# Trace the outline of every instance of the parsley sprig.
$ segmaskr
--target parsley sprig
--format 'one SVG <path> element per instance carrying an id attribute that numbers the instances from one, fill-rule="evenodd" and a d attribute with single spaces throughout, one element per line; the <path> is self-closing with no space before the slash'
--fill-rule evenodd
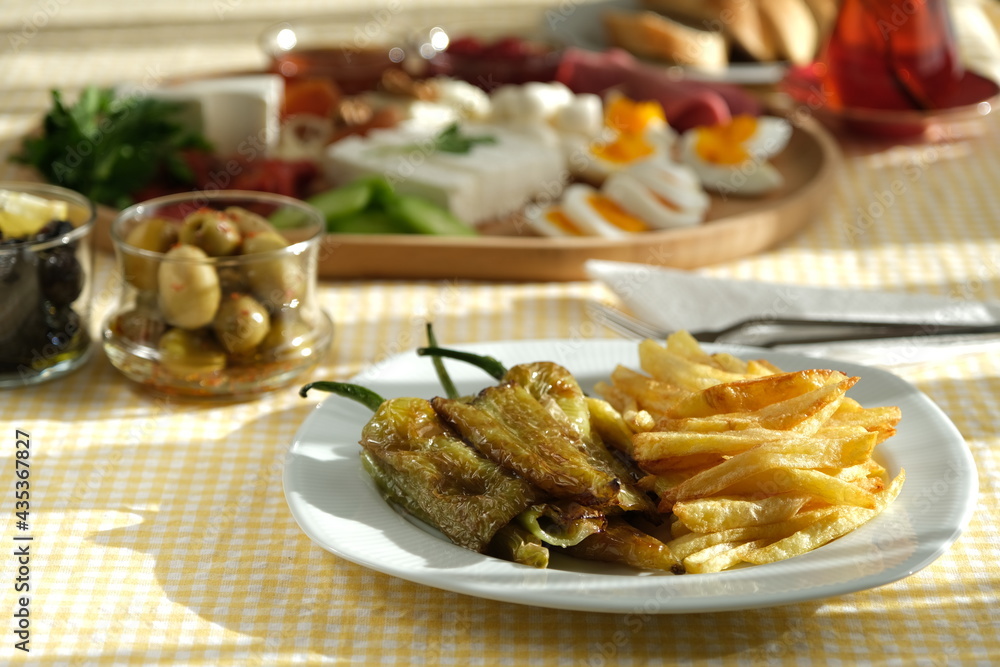
<path id="1" fill-rule="evenodd" d="M 452 123 L 435 137 L 433 143 L 434 149 L 438 151 L 457 154 L 465 154 L 470 152 L 475 145 L 482 144 L 495 144 L 497 140 L 494 136 L 489 135 L 471 136 L 462 134 L 458 123 Z"/>
<path id="2" fill-rule="evenodd" d="M 395 153 L 416 151 L 433 153 L 440 152 L 455 154 L 468 154 L 474 146 L 481 144 L 493 144 L 497 143 L 496 137 L 489 135 L 470 136 L 463 133 L 458 123 L 454 122 L 437 134 L 428 142 L 415 143 L 392 146 L 378 146 L 377 153 Z"/>
<path id="3" fill-rule="evenodd" d="M 49 182 L 78 191 L 98 203 L 121 208 L 131 203 L 133 194 L 164 174 L 183 182 L 192 182 L 194 175 L 181 154 L 186 149 L 210 150 L 210 146 L 202 136 L 185 128 L 179 120 L 180 105 L 148 97 L 117 97 L 111 89 L 85 88 L 76 104 L 67 105 L 58 91 L 52 91 L 53 107 L 44 118 L 40 134 L 24 139 L 19 153 L 11 156 L 11 160 L 33 166 Z"/>

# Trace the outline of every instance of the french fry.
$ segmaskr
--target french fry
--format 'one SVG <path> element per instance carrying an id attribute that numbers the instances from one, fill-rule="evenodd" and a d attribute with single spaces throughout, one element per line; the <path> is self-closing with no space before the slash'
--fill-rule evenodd
<path id="1" fill-rule="evenodd" d="M 815 523 L 787 537 L 766 546 L 750 550 L 743 557 L 746 562 L 761 564 L 782 560 L 805 553 L 831 541 L 853 530 L 876 516 L 896 498 L 905 480 L 905 470 L 901 471 L 883 492 L 878 494 L 876 506 L 870 509 L 855 507 L 838 507 L 830 514 L 822 518 Z"/>
<path id="2" fill-rule="evenodd" d="M 693 532 L 673 539 L 669 543 L 672 552 L 682 560 L 692 554 L 720 543 L 731 542 L 740 542 L 759 539 L 774 541 L 790 536 L 808 527 L 834 511 L 834 508 L 827 507 L 801 513 L 786 520 L 771 524 L 733 528 L 721 531 L 706 533 Z"/>
<path id="3" fill-rule="evenodd" d="M 648 411 L 644 410 L 639 410 L 635 411 L 627 411 L 622 415 L 626 422 L 634 432 L 647 432 L 655 429 L 655 421 Z"/>
<path id="4" fill-rule="evenodd" d="M 867 432 L 863 434 L 820 441 L 813 437 L 782 440 L 771 440 L 734 456 L 719 464 L 694 476 L 675 487 L 667 494 L 671 502 L 716 494 L 725 489 L 737 494 L 731 487 L 759 473 L 770 471 L 779 471 L 784 475 L 795 475 L 794 470 L 829 467 L 844 467 L 855 464 L 864 456 L 869 455 L 874 445 L 875 435 Z M 835 478 L 816 472 L 814 474 L 836 482 Z M 790 492 L 794 488 L 784 488 L 776 492 Z M 821 442 L 823 446 L 815 446 L 813 442 Z"/>
<path id="5" fill-rule="evenodd" d="M 869 467 L 867 462 L 843 468 L 823 468 L 818 471 L 845 482 L 857 482 L 866 478 L 869 476 Z"/>
<path id="6" fill-rule="evenodd" d="M 693 396 L 679 401 L 668 414 L 673 417 L 696 417 L 754 411 L 795 397 L 830 384 L 836 384 L 845 380 L 846 376 L 838 371 L 815 369 L 788 373 L 782 373 L 747 379 L 740 377 L 733 380 L 713 383 Z"/>
<path id="7" fill-rule="evenodd" d="M 901 413 L 898 407 L 892 406 L 865 408 L 860 407 L 853 409 L 849 406 L 845 409 L 842 402 L 841 407 L 833 414 L 829 421 L 830 425 L 847 425 L 860 426 L 879 434 L 879 443 L 895 434 L 895 427 L 901 419 Z"/>
<path id="8" fill-rule="evenodd" d="M 783 433 L 769 429 L 757 428 L 745 428 L 747 429 L 703 432 L 695 431 L 656 431 L 634 434 L 633 439 L 634 455 L 639 463 L 644 466 L 648 463 L 658 460 L 701 454 L 725 455 L 730 456 L 748 451 L 763 443 L 781 440 Z"/>
<path id="9" fill-rule="evenodd" d="M 711 355 L 713 365 L 725 371 L 744 375 L 748 375 L 748 363 L 732 354 L 726 353 L 716 353 Z M 764 375 L 769 373 L 760 373 Z"/>
<path id="10" fill-rule="evenodd" d="M 855 483 L 858 487 L 870 493 L 875 494 L 883 491 L 885 487 L 885 481 L 879 477 L 868 477 L 855 481 Z"/>
<path id="11" fill-rule="evenodd" d="M 728 495 L 757 495 L 764 496 L 781 493 L 806 493 L 833 505 L 848 505 L 869 508 L 874 508 L 876 501 L 873 494 L 853 483 L 843 481 L 817 470 L 790 468 L 774 468 L 745 477 L 720 491 Z M 672 498 L 678 487 L 674 487 L 665 497 Z"/>
<path id="12" fill-rule="evenodd" d="M 656 414 L 665 414 L 680 400 L 687 397 L 692 393 L 674 385 L 660 381 L 641 373 L 619 366 L 612 372 L 611 379 L 612 385 L 618 390 L 632 397 L 638 407 Z"/>
<path id="13" fill-rule="evenodd" d="M 674 520 L 670 526 L 670 530 L 672 538 L 677 538 L 693 532 L 686 524 L 679 520 Z"/>
<path id="14" fill-rule="evenodd" d="M 673 513 L 683 524 L 692 530 L 701 533 L 715 532 L 738 528 L 776 523 L 792 518 L 809 500 L 811 496 L 800 494 L 788 493 L 758 499 L 730 496 L 720 496 L 696 499 L 675 503 Z"/>
<path id="15" fill-rule="evenodd" d="M 673 333 L 667 337 L 665 345 L 666 351 L 670 354 L 695 363 L 711 366 L 724 370 L 717 366 L 712 356 L 707 353 L 703 350 L 698 342 L 689 332 L 682 330 Z"/>
<path id="16" fill-rule="evenodd" d="M 693 471 L 672 471 L 662 474 L 650 474 L 642 477 L 636 482 L 640 489 L 658 496 L 662 496 L 668 493 L 671 489 L 699 472 L 697 469 Z"/>
<path id="17" fill-rule="evenodd" d="M 743 559 L 751 564 L 763 564 L 786 559 L 812 550 L 849 532 L 875 516 L 876 512 L 872 509 L 850 506 L 843 506 L 835 509 L 832 513 L 808 527 L 790 536 L 777 541 L 765 547 L 754 549 L 744 554 Z"/>
<path id="18" fill-rule="evenodd" d="M 710 453 L 696 453 L 698 454 L 685 455 L 649 461 L 638 461 L 640 466 L 644 471 L 656 475 L 667 475 L 673 472 L 689 472 L 693 475 L 713 467 L 727 459 L 722 455 Z"/>
<path id="19" fill-rule="evenodd" d="M 743 379 L 742 375 L 721 370 L 711 365 L 694 362 L 669 353 L 667 349 L 651 340 L 646 340 L 639 344 L 640 367 L 655 379 L 677 386 L 688 391 L 697 392 L 720 383 L 732 382 Z"/>
<path id="20" fill-rule="evenodd" d="M 794 432 L 760 428 L 707 433 L 682 431 L 637 433 L 632 437 L 635 458 L 645 469 L 652 461 L 699 454 L 711 454 L 737 457 L 743 455 L 744 459 L 739 461 L 727 460 L 722 464 L 734 468 L 744 465 L 753 465 L 754 457 L 769 453 L 800 454 L 814 457 L 797 465 L 789 463 L 788 467 L 814 468 L 821 467 L 847 467 L 865 461 L 874 447 L 877 435 L 862 429 L 831 430 L 811 435 L 804 435 Z M 756 456 L 748 456 L 755 450 Z"/>
<path id="21" fill-rule="evenodd" d="M 749 360 L 747 363 L 747 375 L 752 376 L 758 376 L 781 373 L 784 371 L 772 363 L 763 359 L 757 360 Z"/>
<path id="22" fill-rule="evenodd" d="M 618 410 L 622 419 L 596 423 L 616 424 L 618 440 L 626 430 L 631 433 L 631 446 L 620 444 L 647 475 L 638 482 L 639 488 L 659 498 L 658 510 L 672 517 L 660 530 L 670 534 L 668 545 L 689 572 L 716 572 L 745 563 L 771 562 L 803 553 L 842 535 L 878 514 L 895 496 L 904 478 L 902 474 L 887 486 L 884 468 L 871 457 L 877 444 L 892 436 L 901 417 L 898 407 L 864 407 L 846 394 L 859 379 L 829 368 L 786 372 L 766 359 L 744 360 L 727 353 L 708 353 L 685 331 L 668 337 L 663 345 L 647 339 L 639 345 L 640 372 L 619 366 L 608 383 L 598 383 L 597 390 L 607 401 L 592 411 Z"/>
<path id="23" fill-rule="evenodd" d="M 883 466 L 873 459 L 870 459 L 863 464 L 867 467 L 869 476 L 877 476 L 885 479 L 887 474 L 886 470 Z"/>
<path id="24" fill-rule="evenodd" d="M 742 543 L 736 542 L 722 543 L 695 553 L 682 560 L 685 571 L 689 573 L 700 574 L 719 572 L 733 567 L 745 561 L 747 554 L 756 551 L 773 541 L 766 539 L 761 539 Z"/>
<path id="25" fill-rule="evenodd" d="M 595 384 L 594 391 L 613 407 L 617 411 L 621 413 L 630 408 L 634 410 L 637 409 L 637 403 L 634 397 L 625 391 L 616 386 L 602 381 Z"/>
<path id="26" fill-rule="evenodd" d="M 658 431 L 697 431 L 702 432 L 739 430 L 751 428 L 761 428 L 777 430 L 793 430 L 802 434 L 813 433 L 826 424 L 839 408 L 847 390 L 856 383 L 857 378 L 848 378 L 837 384 L 827 385 L 794 397 L 768 405 L 753 411 L 725 413 L 702 417 L 690 417 L 675 419 L 667 418 L 658 420 L 655 427 Z M 852 425 L 850 419 L 839 424 Z M 714 389 L 723 386 L 718 384 Z"/>

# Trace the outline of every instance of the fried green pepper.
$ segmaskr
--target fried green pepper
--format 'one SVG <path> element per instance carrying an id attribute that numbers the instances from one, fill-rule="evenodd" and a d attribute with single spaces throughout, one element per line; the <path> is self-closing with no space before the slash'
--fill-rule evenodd
<path id="1" fill-rule="evenodd" d="M 562 366 L 553 362 L 542 361 L 515 365 L 504 374 L 502 381 L 517 383 L 524 387 L 538 400 L 544 404 L 549 403 L 554 404 L 564 415 L 570 425 L 583 440 L 588 441 L 590 434 L 590 418 L 585 396 L 578 382 L 572 374 Z"/>
<path id="2" fill-rule="evenodd" d="M 397 398 L 384 402 L 362 431 L 361 445 L 370 454 L 389 468 L 396 482 L 423 511 L 427 519 L 456 544 L 482 552 L 497 531 L 543 495 L 528 482 L 513 475 L 471 449 L 443 424 L 427 400 L 415 398 Z"/>
<path id="3" fill-rule="evenodd" d="M 511 523 L 501 529 L 496 533 L 487 550 L 487 554 L 502 559 L 541 569 L 547 568 L 549 560 L 549 550 L 537 536 L 515 523 Z"/>
<path id="4" fill-rule="evenodd" d="M 427 400 L 416 398 L 398 398 L 385 400 L 370 390 L 352 384 L 332 382 L 315 382 L 301 388 L 300 394 L 304 396 L 312 388 L 344 395 L 375 409 L 375 414 L 362 430 L 363 463 L 384 495 L 414 515 L 437 528 L 456 544 L 482 553 L 497 531 L 528 507 L 544 499 L 546 495 L 525 480 L 506 471 L 465 444 L 441 421 Z"/>
<path id="5" fill-rule="evenodd" d="M 610 518 L 606 530 L 590 536 L 575 545 L 563 548 L 566 554 L 583 559 L 619 563 L 642 569 L 648 569 L 669 571 L 675 574 L 682 574 L 684 570 L 683 565 L 666 544 L 634 527 L 621 518 Z"/>
<path id="6" fill-rule="evenodd" d="M 620 488 L 619 480 L 607 471 L 595 467 L 583 450 L 581 440 L 571 434 L 522 386 L 510 382 L 486 388 L 469 403 L 437 397 L 430 402 L 438 414 L 458 432 L 462 438 L 486 457 L 556 497 L 575 500 L 585 505 L 606 505 L 613 501 Z"/>
<path id="7" fill-rule="evenodd" d="M 542 361 L 522 364 L 513 367 L 504 374 L 504 381 L 520 383 L 541 403 L 546 406 L 558 421 L 564 421 L 569 428 L 581 438 L 585 452 L 594 466 L 604 469 L 619 479 L 621 487 L 614 503 L 626 511 L 640 511 L 654 515 L 656 508 L 652 501 L 632 483 L 634 478 L 632 471 L 613 455 L 604 443 L 598 431 L 592 428 L 589 401 L 575 377 L 564 367 L 553 362 Z"/>
<path id="8" fill-rule="evenodd" d="M 605 444 L 631 458 L 634 453 L 632 438 L 632 433 L 621 414 L 609 403 L 602 399 L 588 397 L 587 402 L 591 423 L 592 430 L 600 435 Z"/>
<path id="9" fill-rule="evenodd" d="M 607 517 L 603 512 L 571 502 L 563 501 L 554 501 L 547 503 L 533 505 L 517 516 L 516 522 L 543 542 L 555 546 L 567 547 L 577 544 L 589 536 L 604 530 L 607 525 Z"/>
<path id="10" fill-rule="evenodd" d="M 580 438 L 585 453 L 593 466 L 601 469 L 618 478 L 620 489 L 612 503 L 627 511 L 640 511 L 651 515 L 655 513 L 655 505 L 634 483 L 634 474 L 609 451 L 598 432 L 592 428 L 589 401 L 576 379 L 565 367 L 553 362 L 543 361 L 520 364 L 508 369 L 495 358 L 463 351 L 437 347 L 432 343 L 432 347 L 418 349 L 418 354 L 437 358 L 446 357 L 461 360 L 475 365 L 502 382 L 515 383 L 522 386 L 551 413 L 554 419 L 570 429 Z"/>

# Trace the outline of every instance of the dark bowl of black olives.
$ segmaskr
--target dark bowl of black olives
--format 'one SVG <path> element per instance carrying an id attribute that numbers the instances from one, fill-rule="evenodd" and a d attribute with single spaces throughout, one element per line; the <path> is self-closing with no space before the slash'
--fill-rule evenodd
<path id="1" fill-rule="evenodd" d="M 86 197 L 70 190 L 46 184 L 12 182 L 0 184 L 0 387 L 20 387 L 60 377 L 78 368 L 89 358 L 92 349 L 89 331 L 91 278 L 93 266 L 92 231 L 96 217 L 95 207 Z"/>
<path id="2" fill-rule="evenodd" d="M 121 276 L 119 299 L 104 324 L 103 346 L 112 364 L 127 377 L 161 395 L 246 399 L 291 384 L 298 376 L 315 367 L 330 345 L 333 325 L 316 301 L 318 251 L 325 220 L 317 209 L 297 199 L 266 193 L 221 190 L 215 194 L 194 192 L 157 198 L 129 207 L 112 223 L 111 235 Z"/>

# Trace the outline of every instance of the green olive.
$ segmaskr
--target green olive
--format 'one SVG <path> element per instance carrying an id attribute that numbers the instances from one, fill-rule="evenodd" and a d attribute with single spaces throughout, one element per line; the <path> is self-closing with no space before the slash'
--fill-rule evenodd
<path id="1" fill-rule="evenodd" d="M 159 218 L 151 218 L 141 222 L 129 231 L 125 238 L 125 244 L 133 248 L 159 253 L 165 252 L 178 241 L 178 226 L 173 222 Z M 126 250 L 122 254 L 122 267 L 124 279 L 141 290 L 156 290 L 157 284 L 158 260 L 133 254 Z"/>
<path id="2" fill-rule="evenodd" d="M 231 221 L 235 223 L 241 235 L 245 237 L 265 233 L 277 234 L 276 230 L 267 219 L 261 216 L 241 207 L 228 207 L 224 212 Z"/>
<path id="3" fill-rule="evenodd" d="M 177 376 L 186 376 L 211 373 L 222 370 L 226 367 L 226 354 L 218 343 L 204 331 L 189 331 L 184 329 L 174 328 L 163 334 L 160 338 L 158 346 L 159 357 L 162 367 Z"/>
<path id="4" fill-rule="evenodd" d="M 308 282 L 299 257 L 288 255 L 265 259 L 253 259 L 250 255 L 281 250 L 288 247 L 287 240 L 275 233 L 262 233 L 244 238 L 243 253 L 246 258 L 245 275 L 252 292 L 265 306 L 272 310 L 296 304 L 304 295 Z"/>
<path id="5" fill-rule="evenodd" d="M 289 244 L 287 240 L 277 232 L 271 231 L 257 232 L 248 234 L 244 241 L 242 252 L 245 255 L 262 253 L 287 248 Z"/>
<path id="6" fill-rule="evenodd" d="M 237 264 L 228 264 L 224 262 L 217 267 L 221 291 L 223 295 L 235 293 L 246 293 L 250 289 L 244 274 Z"/>
<path id="7" fill-rule="evenodd" d="M 165 324 L 155 310 L 140 306 L 134 309 L 118 314 L 111 323 L 112 332 L 132 344 L 147 346 L 155 346 L 166 328 Z"/>
<path id="8" fill-rule="evenodd" d="M 242 235 L 234 221 L 225 212 L 208 209 L 202 209 L 186 217 L 179 233 L 179 239 L 181 243 L 193 245 L 202 249 L 210 256 L 217 257 L 235 254 L 238 250 L 242 241 Z"/>
<path id="9" fill-rule="evenodd" d="M 315 341 L 315 335 L 312 327 L 295 314 L 286 312 L 271 319 L 271 328 L 258 347 L 258 351 L 261 356 L 271 359 L 286 359 L 305 356 L 315 353 L 312 346 Z"/>
<path id="10" fill-rule="evenodd" d="M 189 245 L 178 245 L 166 253 L 160 265 L 158 275 L 159 306 L 165 320 L 171 325 L 188 329 L 195 329 L 209 324 L 213 321 L 221 299 L 221 289 L 218 275 L 214 267 L 207 261 L 208 257 L 202 249 Z"/>
<path id="11" fill-rule="evenodd" d="M 266 336 L 270 329 L 270 317 L 266 309 L 253 297 L 245 294 L 234 294 L 225 298 L 220 305 L 213 322 L 213 328 L 216 338 L 230 354 L 244 355 L 254 350 Z"/>

